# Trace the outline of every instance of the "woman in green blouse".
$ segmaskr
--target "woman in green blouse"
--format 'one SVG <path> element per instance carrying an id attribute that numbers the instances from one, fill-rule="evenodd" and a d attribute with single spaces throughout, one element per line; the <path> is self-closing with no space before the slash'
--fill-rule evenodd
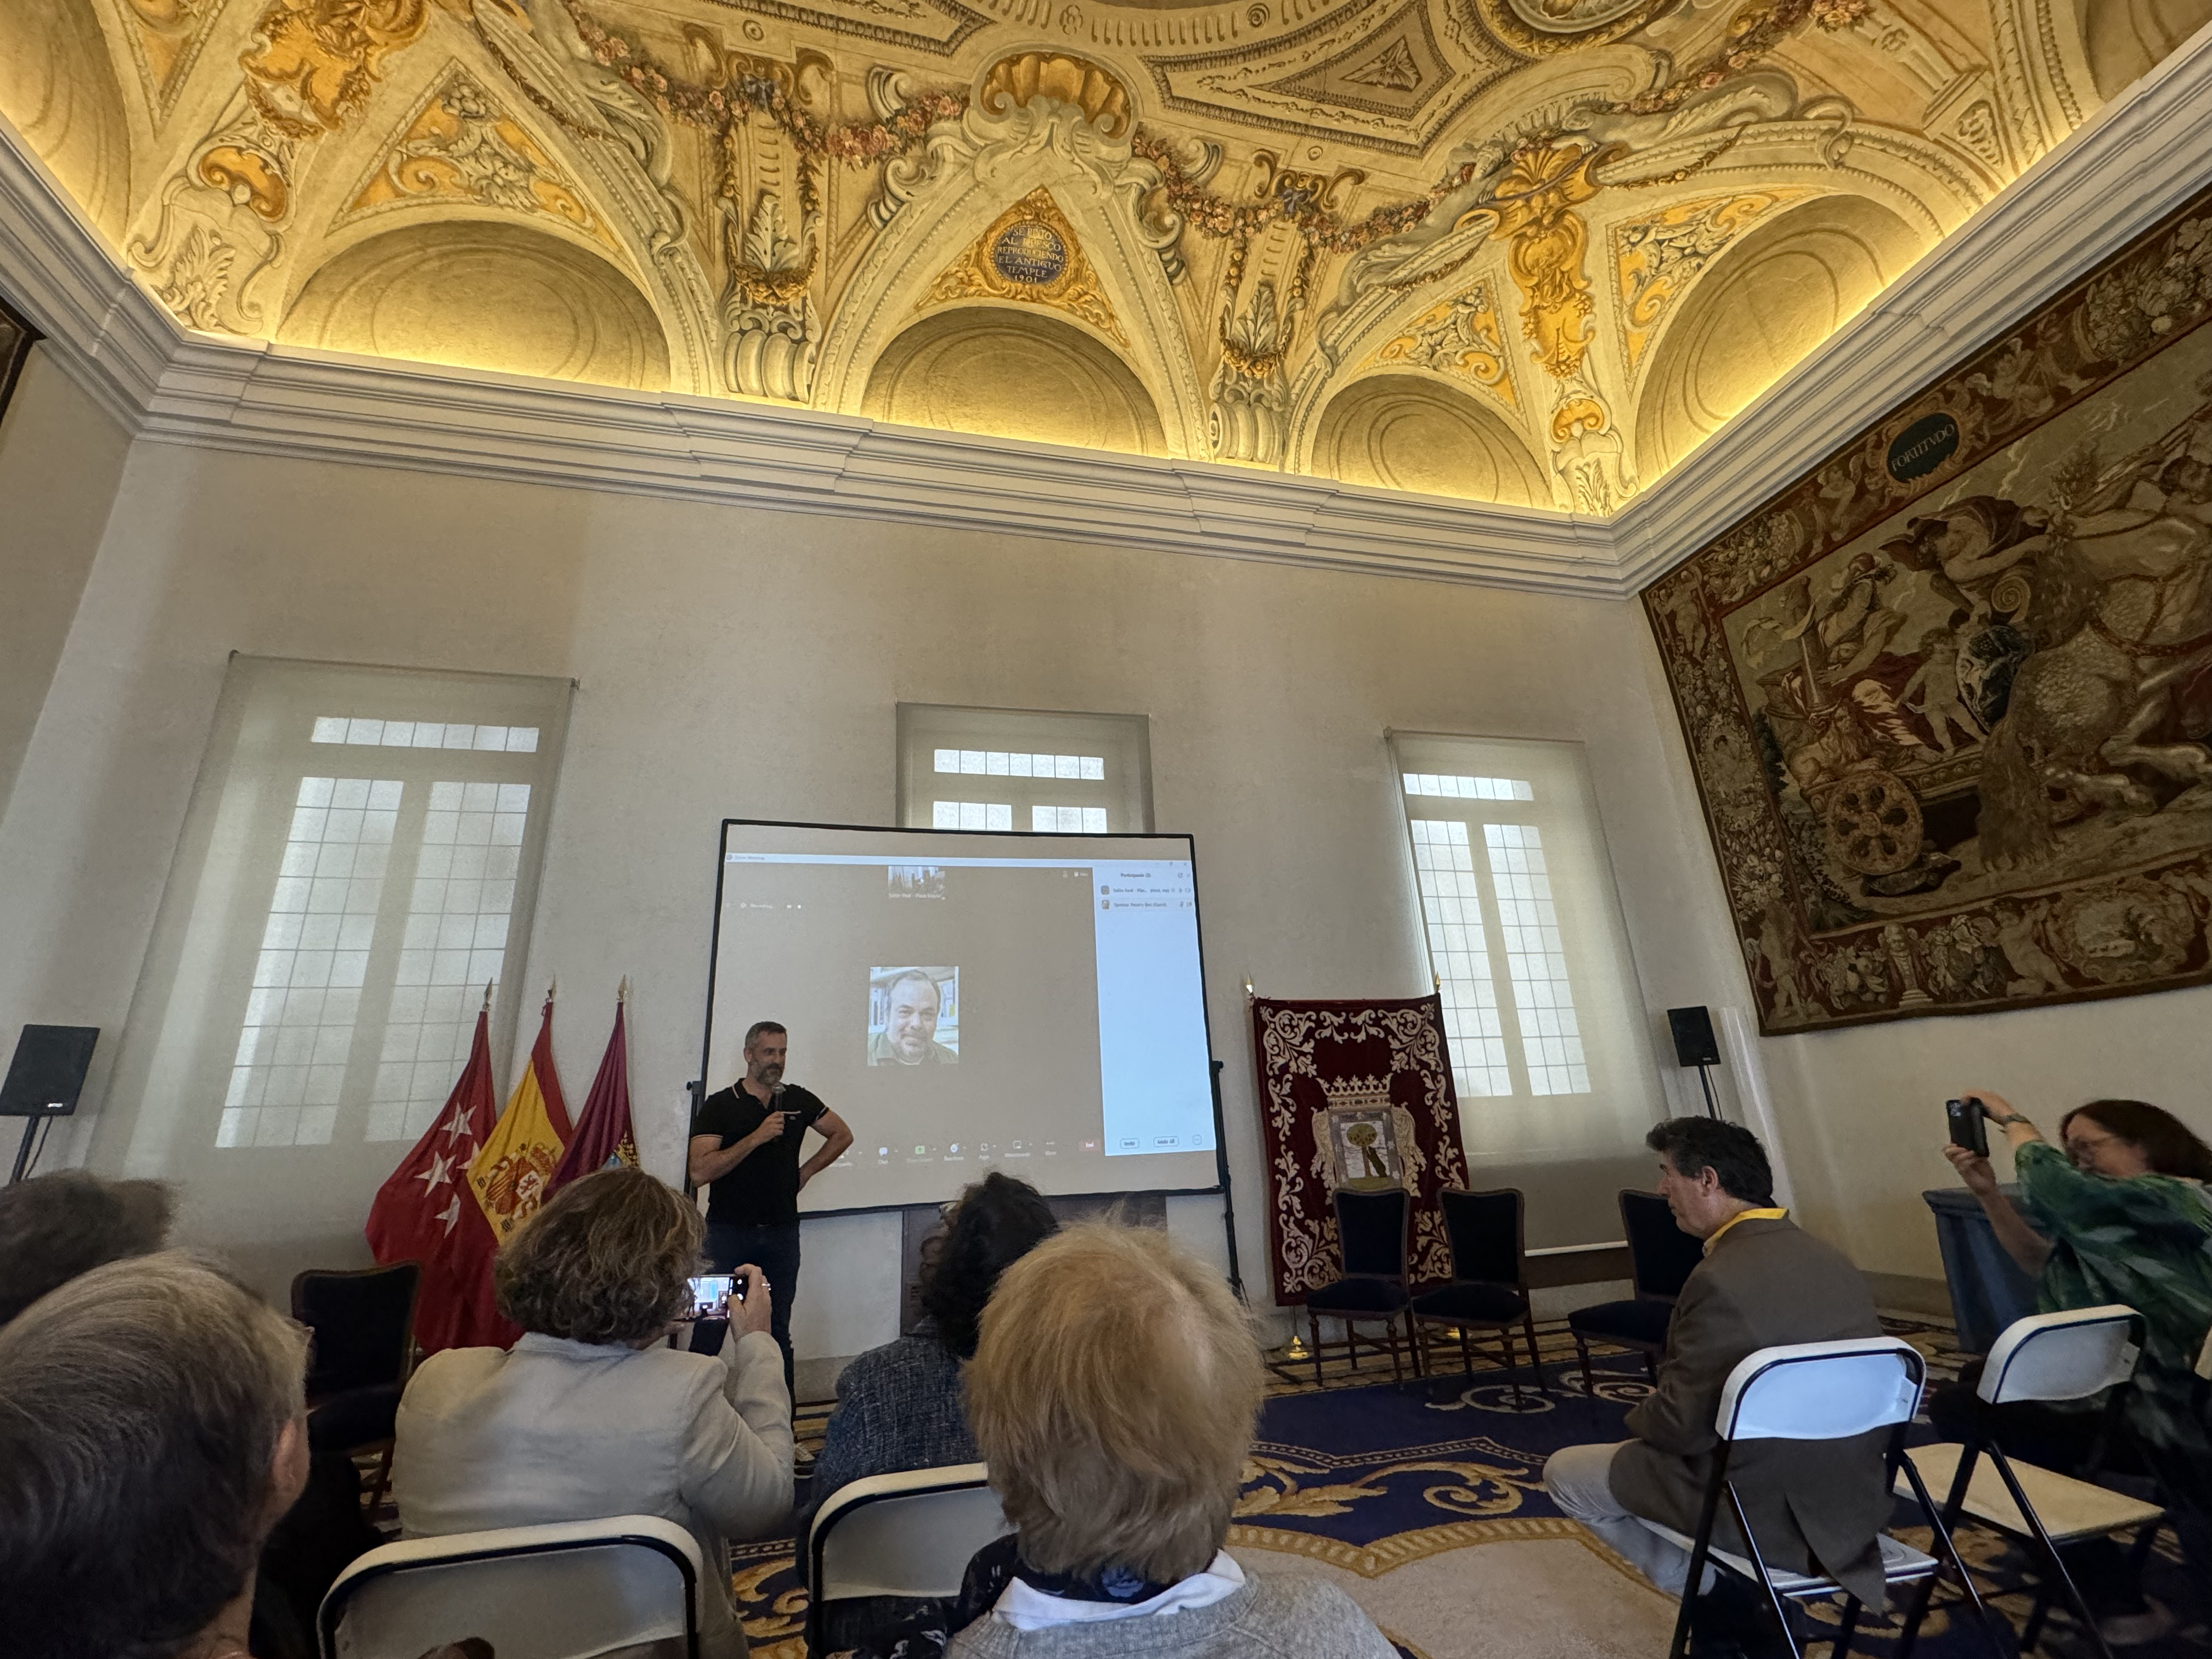
<path id="1" fill-rule="evenodd" d="M 2106 1099 L 2076 1108 L 2060 1121 L 2063 1155 L 2002 1097 L 1985 1091 L 1966 1095 L 2006 1133 L 2026 1205 L 2017 1206 L 1999 1190 L 1989 1160 L 1955 1146 L 1946 1152 L 1987 1213 L 2000 1242 L 2026 1272 L 2039 1277 L 2039 1306 L 2048 1312 L 2119 1302 L 2143 1314 L 2148 1330 L 2130 1401 L 2130 1423 L 2150 1448 L 2180 1455 L 2191 1466 L 2176 1493 L 2202 1510 L 2212 1494 L 2212 1443 L 2195 1401 L 2193 1370 L 2212 1325 L 2212 1150 L 2170 1113 L 2142 1102 Z"/>
<path id="2" fill-rule="evenodd" d="M 2172 1498 L 2201 1517 L 2212 1513 L 2212 1449 L 2194 1372 L 2212 1324 L 2212 1149 L 2171 1114 L 2143 1102 L 2100 1099 L 2068 1112 L 2058 1126 L 2063 1152 L 2003 1098 L 1985 1090 L 1963 1095 L 2004 1130 L 2022 1197 L 2017 1203 L 2001 1192 L 1989 1159 L 1953 1145 L 1945 1152 L 1980 1202 L 2003 1249 L 2039 1282 L 2039 1306 L 2045 1312 L 2124 1303 L 2145 1316 L 2147 1337 L 2126 1407 L 2128 1424 Z M 2075 1440 L 2085 1457 L 2099 1418 L 2093 1413 L 2056 1413 L 2046 1407 L 2008 1407 L 2040 1454 L 2036 1460 L 2059 1462 L 2052 1442 Z M 2067 1416 L 2077 1419 L 2078 1437 L 2060 1427 Z"/>

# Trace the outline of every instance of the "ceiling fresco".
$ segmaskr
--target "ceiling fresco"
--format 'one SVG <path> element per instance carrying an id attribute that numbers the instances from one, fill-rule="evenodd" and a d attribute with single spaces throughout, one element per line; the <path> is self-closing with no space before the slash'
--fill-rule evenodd
<path id="1" fill-rule="evenodd" d="M 2041 155 L 2212 16 L 2209 0 L 9 0 L 0 9 L 0 107 L 144 286 L 186 325 L 205 331 L 647 390 L 758 399 L 939 428 L 1235 464 L 1560 511 L 1608 514 L 1659 477 Z"/>

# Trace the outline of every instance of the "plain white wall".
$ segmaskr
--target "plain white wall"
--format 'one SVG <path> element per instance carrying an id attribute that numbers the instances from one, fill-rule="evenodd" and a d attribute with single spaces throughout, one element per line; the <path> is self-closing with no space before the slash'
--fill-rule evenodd
<path id="1" fill-rule="evenodd" d="M 1157 824 L 1196 836 L 1214 1047 L 1221 1060 L 1244 1277 L 1256 1292 L 1267 1285 L 1264 1205 L 1243 981 L 1279 996 L 1408 995 L 1426 988 L 1403 833 L 1382 734 L 1391 727 L 1585 741 L 1653 1019 L 1644 1038 L 1658 1066 L 1669 1002 L 1741 1000 L 1741 975 L 1717 922 L 1719 893 L 1638 606 L 559 489 L 138 444 L 0 834 L 0 924 L 21 947 L 0 958 L 0 1024 L 49 1018 L 122 1026 L 229 652 L 569 676 L 578 680 L 526 974 L 563 985 L 558 1060 L 574 1093 L 589 1079 L 618 978 L 630 975 L 633 1081 L 643 1155 L 665 1174 L 680 1166 L 687 1079 L 696 1073 L 718 821 L 728 815 L 886 823 L 895 816 L 895 705 L 902 701 L 1143 713 L 1150 717 Z M 896 1309 L 896 1224 L 862 1218 L 810 1224 L 797 1328 L 803 1353 L 850 1353 L 882 1335 Z M 1177 1204 L 1176 1232 L 1225 1255 L 1211 1203 Z M 338 1214 L 323 1251 L 359 1253 L 356 1218 Z M 805 1033 L 795 1033 L 793 1075 L 805 1080 Z"/>
<path id="2" fill-rule="evenodd" d="M 130 438 L 55 365 L 43 344 L 32 349 L 0 427 L 0 801 L 5 800 L 40 714 L 106 522 L 130 448 Z"/>

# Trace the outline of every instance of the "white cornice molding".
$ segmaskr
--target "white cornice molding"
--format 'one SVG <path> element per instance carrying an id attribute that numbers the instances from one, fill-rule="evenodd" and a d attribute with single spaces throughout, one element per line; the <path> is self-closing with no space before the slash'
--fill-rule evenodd
<path id="1" fill-rule="evenodd" d="M 122 269 L 14 129 L 0 118 L 0 272 L 72 376 L 126 429 L 149 441 L 534 483 L 1595 597 L 1629 596 L 2190 197 L 2212 173 L 2212 125 L 2192 118 L 2212 103 L 2212 28 L 2209 28 L 2035 166 L 1862 314 L 1611 522 L 1381 490 L 1220 464 L 1110 454 L 914 428 L 735 399 L 631 392 L 483 372 L 437 368 L 189 332 Z"/>

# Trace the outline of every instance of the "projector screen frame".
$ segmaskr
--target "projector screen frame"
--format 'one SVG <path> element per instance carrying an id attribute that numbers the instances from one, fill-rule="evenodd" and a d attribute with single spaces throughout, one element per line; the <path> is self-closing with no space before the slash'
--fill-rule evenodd
<path id="1" fill-rule="evenodd" d="M 731 817 L 721 819 L 718 834 L 708 965 L 699 1076 L 690 1089 L 695 1113 L 707 1090 L 730 838 L 733 828 L 814 830 L 902 836 L 959 836 L 992 843 L 1072 840 L 1071 834 L 1019 830 L 957 830 L 781 820 Z M 1202 1024 L 1206 1033 L 1216 1166 L 1216 1182 L 1206 1187 L 1135 1188 L 1056 1195 L 1071 1198 L 1105 1197 L 1127 1194 L 1167 1197 L 1219 1195 L 1223 1202 L 1231 1287 L 1243 1297 L 1220 1089 L 1221 1060 L 1214 1054 L 1204 951 L 1202 900 L 1198 897 L 1194 838 L 1187 832 L 1138 831 L 1100 839 L 1145 839 L 1183 842 L 1191 863 L 1194 925 L 1197 938 Z M 801 1219 L 905 1211 L 913 1205 L 872 1204 L 803 1212 Z"/>

